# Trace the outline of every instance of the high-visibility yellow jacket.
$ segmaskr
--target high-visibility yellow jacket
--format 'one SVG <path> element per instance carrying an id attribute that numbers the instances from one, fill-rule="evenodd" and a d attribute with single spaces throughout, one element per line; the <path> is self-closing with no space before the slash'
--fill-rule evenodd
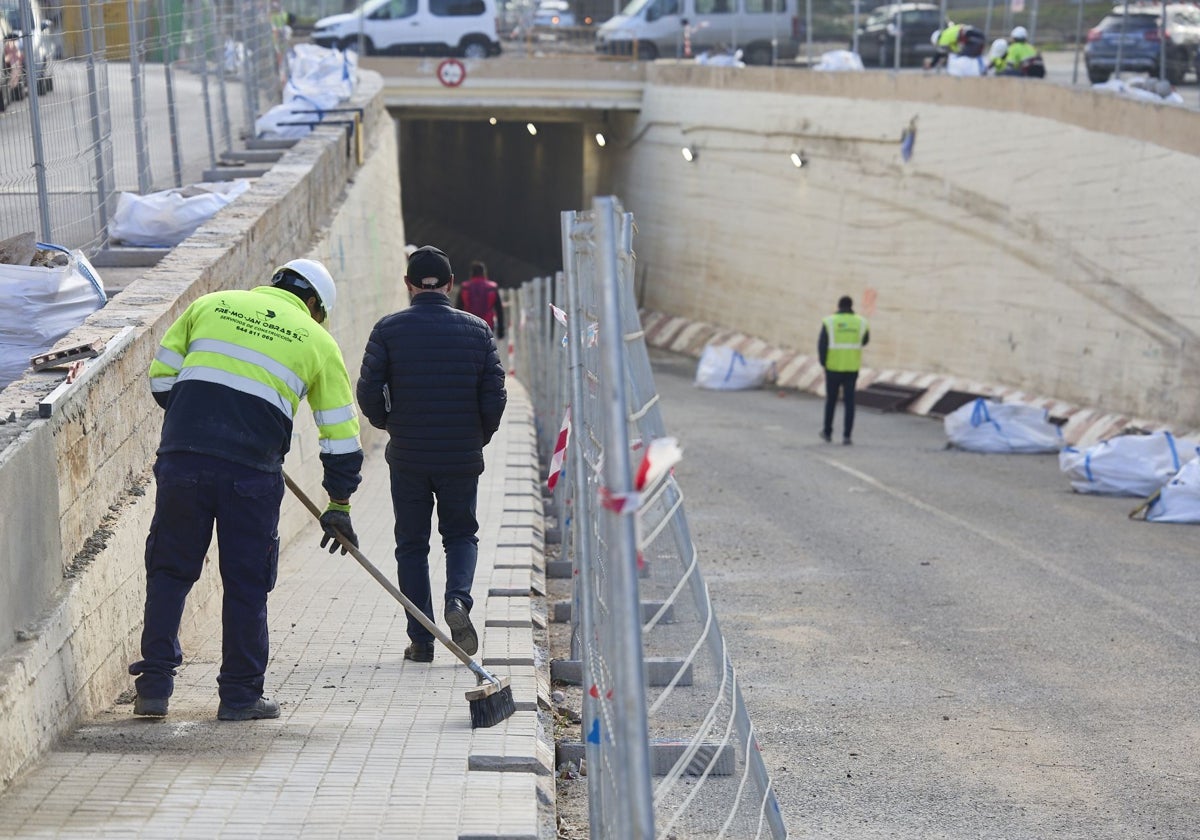
<path id="1" fill-rule="evenodd" d="M 1038 54 L 1038 50 L 1027 42 L 1017 41 L 1013 41 L 1009 46 L 1004 58 L 1005 67 L 1001 69 L 1015 70 L 1019 70 L 1022 62 Z"/>
<path id="2" fill-rule="evenodd" d="M 956 53 L 960 52 L 959 37 L 964 24 L 955 24 L 943 28 L 938 40 L 938 47 L 945 48 L 951 52 Z"/>
<path id="3" fill-rule="evenodd" d="M 823 318 L 823 334 L 819 343 L 819 352 L 822 364 L 827 371 L 838 372 L 855 372 L 860 369 L 862 348 L 868 340 L 868 324 L 866 319 L 852 312 L 840 312 Z"/>
<path id="4" fill-rule="evenodd" d="M 158 454 L 196 451 L 267 471 L 279 471 L 291 443 L 293 421 L 301 399 L 307 399 L 318 427 L 326 490 L 333 499 L 346 499 L 358 487 L 363 456 L 358 436 L 360 430 L 349 378 L 339 347 L 330 334 L 313 320 L 302 300 L 286 290 L 265 286 L 247 290 L 218 291 L 198 298 L 168 329 L 149 371 L 153 396 L 166 411 Z"/>

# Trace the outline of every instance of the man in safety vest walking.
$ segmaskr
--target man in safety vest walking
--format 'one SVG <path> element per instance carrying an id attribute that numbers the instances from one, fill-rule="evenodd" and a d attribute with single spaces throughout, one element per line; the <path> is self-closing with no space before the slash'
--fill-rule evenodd
<path id="1" fill-rule="evenodd" d="M 848 295 L 838 300 L 838 312 L 823 319 L 818 342 L 818 354 L 820 362 L 825 371 L 826 397 L 823 426 L 820 436 L 826 442 L 832 442 L 833 425 L 839 390 L 844 394 L 844 408 L 843 445 L 851 445 L 854 420 L 856 380 L 860 369 L 862 348 L 869 342 L 869 330 L 867 320 L 853 312 L 853 301 Z"/>
<path id="2" fill-rule="evenodd" d="M 293 421 L 301 400 L 307 398 L 318 427 L 324 482 L 331 501 L 320 519 L 331 554 L 338 546 L 335 529 L 357 546 L 349 514 L 349 498 L 361 482 L 362 450 L 350 381 L 338 344 L 322 326 L 337 297 L 332 277 L 319 261 L 296 258 L 276 270 L 270 286 L 214 292 L 196 299 L 167 330 L 149 371 L 153 397 L 166 411 L 155 465 L 156 505 L 146 546 L 146 596 L 140 660 L 129 667 L 137 689 L 134 714 L 163 718 L 182 657 L 178 634 L 187 594 L 200 576 L 215 524 L 223 589 L 223 634 L 217 719 L 233 721 L 280 717 L 279 704 L 262 696 L 268 655 L 267 598 L 275 583 L 278 565 L 278 524 L 284 489 L 282 464 L 291 444 Z"/>
<path id="3" fill-rule="evenodd" d="M 488 278 L 486 265 L 480 261 L 473 261 L 470 266 L 470 277 L 460 288 L 456 304 L 458 308 L 482 318 L 492 330 L 496 339 L 503 339 L 506 331 L 504 311 L 498 284 Z"/>

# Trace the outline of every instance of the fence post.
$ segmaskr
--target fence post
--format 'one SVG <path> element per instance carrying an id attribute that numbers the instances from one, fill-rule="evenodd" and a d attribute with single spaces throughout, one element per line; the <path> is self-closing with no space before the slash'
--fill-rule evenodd
<path id="1" fill-rule="evenodd" d="M 91 0 L 84 0 L 80 5 L 82 30 L 86 55 L 86 71 L 88 90 L 88 102 L 92 139 L 100 233 L 102 237 L 107 236 L 109 188 L 109 174 L 105 169 L 102 141 L 100 110 L 100 101 L 95 57 L 97 52 L 93 36 L 93 27 L 91 15 Z"/>
<path id="2" fill-rule="evenodd" d="M 151 192 L 150 167 L 146 137 L 146 118 L 142 87 L 142 53 L 144 49 L 144 42 L 141 36 L 137 13 L 139 5 L 133 0 L 127 0 L 127 7 L 129 34 L 130 66 L 134 129 L 138 184 L 139 193 L 144 194 Z"/>
<path id="3" fill-rule="evenodd" d="M 33 82 L 28 87 L 32 128 L 32 139 L 35 175 L 41 228 L 41 240 L 48 242 L 53 238 L 49 207 L 48 192 L 45 173 L 45 162 L 41 122 L 40 105 L 41 82 L 37 78 L 37 61 L 33 46 L 33 33 L 40 25 L 40 21 L 34 21 L 29 0 L 21 0 L 21 11 L 24 34 L 23 43 L 26 59 L 32 63 L 27 65 L 27 78 Z"/>
<path id="4" fill-rule="evenodd" d="M 209 34 L 203 25 L 200 8 L 189 3 L 188 7 L 189 27 L 197 34 L 200 45 L 199 71 L 201 78 L 202 99 L 205 117 L 206 136 L 209 156 L 210 167 L 215 168 L 217 162 L 208 74 L 209 44 Z"/>
<path id="5" fill-rule="evenodd" d="M 232 142 L 231 119 L 228 102 L 226 85 L 225 48 L 223 37 L 229 37 L 224 34 L 224 28 L 215 0 L 211 0 L 210 5 L 216 37 L 219 58 L 217 62 L 218 72 L 218 87 L 224 143 L 224 149 L 226 153 L 232 152 Z"/>
<path id="6" fill-rule="evenodd" d="M 640 606 L 637 575 L 637 541 L 633 514 L 608 513 L 613 535 L 610 546 L 616 553 L 610 560 L 613 620 L 612 675 L 614 684 L 617 765 L 622 770 L 616 784 L 624 807 L 618 808 L 619 837 L 635 840 L 649 840 L 654 837 L 654 816 L 650 770 Z M 593 200 L 596 230 L 598 279 L 603 287 L 601 333 L 604 400 L 608 414 L 604 448 L 603 482 L 614 496 L 633 492 L 625 386 L 625 374 L 615 222 L 616 209 L 613 197 L 598 197 Z"/>
<path id="7" fill-rule="evenodd" d="M 160 20 L 159 31 L 159 43 L 163 64 L 167 103 L 170 141 L 172 154 L 172 164 L 175 187 L 183 187 L 181 156 L 172 64 L 173 50 L 169 32 L 170 24 L 165 0 L 158 0 Z"/>

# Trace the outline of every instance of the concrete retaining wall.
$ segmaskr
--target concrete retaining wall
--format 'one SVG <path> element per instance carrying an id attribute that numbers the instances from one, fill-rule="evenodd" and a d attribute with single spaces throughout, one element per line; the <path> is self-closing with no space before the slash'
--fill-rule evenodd
<path id="1" fill-rule="evenodd" d="M 993 383 L 1094 408 L 1097 412 L 1154 418 L 1184 429 L 1200 427 L 1200 232 L 1193 220 L 1200 177 L 1200 114 L 1016 79 L 959 79 L 911 74 L 822 74 L 760 68 L 736 69 L 657 64 L 649 69 L 641 113 L 624 128 L 613 190 L 637 218 L 639 274 L 645 307 L 814 355 L 820 317 L 832 311 L 840 294 L 851 294 L 873 325 L 868 365 Z M 899 137 L 915 118 L 915 155 L 902 163 Z M 797 170 L 788 158 L 801 151 L 808 164 Z M 679 152 L 687 144 L 698 157 L 688 165 Z"/>
<path id="2" fill-rule="evenodd" d="M 144 591 L 143 548 L 153 510 L 154 484 L 150 473 L 162 415 L 151 396 L 145 373 L 165 329 L 198 295 L 224 288 L 247 288 L 268 281 L 274 267 L 299 255 L 324 260 L 338 282 L 338 301 L 329 326 L 345 352 L 353 379 L 370 329 L 381 315 L 404 305 L 398 158 L 394 125 L 382 107 L 381 78 L 366 72 L 352 104 L 364 108 L 365 163 L 359 167 L 342 128 L 320 129 L 290 150 L 251 190 L 123 291 L 62 343 L 112 337 L 131 326 L 129 340 L 117 351 L 103 355 L 48 420 L 37 419 L 37 403 L 61 381 L 62 375 L 31 375 L 0 393 L 0 419 L 14 418 L 0 429 L 0 498 L 5 499 L 5 525 L 0 538 L 0 682 L 0 791 L 59 734 L 132 686 L 125 667 L 136 658 Z M 287 470 L 319 502 L 324 502 L 316 430 L 308 411 L 297 419 Z M 216 568 L 208 568 L 191 596 L 184 631 L 200 611 L 220 609 Z M 297 502 L 286 499 L 280 533 L 294 533 L 311 517 Z M 374 430 L 364 429 L 364 448 L 376 441 Z"/>

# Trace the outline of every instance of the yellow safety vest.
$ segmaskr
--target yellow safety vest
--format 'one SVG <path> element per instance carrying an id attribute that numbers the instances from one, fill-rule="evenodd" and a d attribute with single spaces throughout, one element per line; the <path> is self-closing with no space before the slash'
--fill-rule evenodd
<path id="1" fill-rule="evenodd" d="M 836 372 L 855 372 L 860 369 L 863 340 L 868 328 L 867 319 L 854 313 L 837 313 L 823 318 L 823 324 L 826 331 L 828 342 L 825 364 L 826 370 Z"/>
<path id="2" fill-rule="evenodd" d="M 159 397 L 192 380 L 228 387 L 231 412 L 239 400 L 249 400 L 255 405 L 265 404 L 279 411 L 290 428 L 301 400 L 308 400 L 318 427 L 322 453 L 342 455 L 360 451 L 358 419 L 348 374 L 338 345 L 331 335 L 311 318 L 303 302 L 289 291 L 266 286 L 248 290 L 220 291 L 199 297 L 168 329 L 149 371 L 152 390 Z M 188 431 L 203 437 L 203 428 Z M 186 427 L 188 419 L 179 418 Z"/>

